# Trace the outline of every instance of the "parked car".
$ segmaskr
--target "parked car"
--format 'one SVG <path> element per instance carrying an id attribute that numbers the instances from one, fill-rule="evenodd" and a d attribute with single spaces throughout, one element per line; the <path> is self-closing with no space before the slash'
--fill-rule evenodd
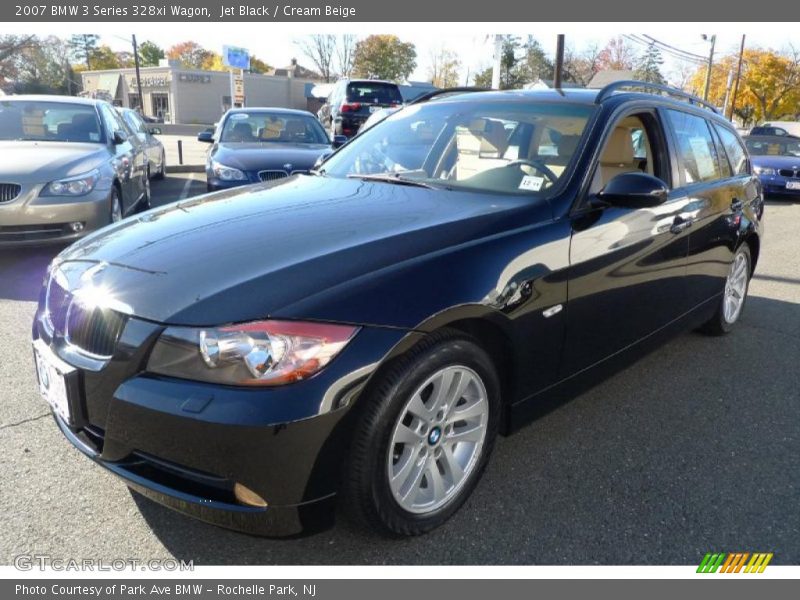
<path id="1" fill-rule="evenodd" d="M 791 136 L 749 136 L 743 138 L 750 153 L 754 172 L 759 176 L 765 195 L 800 195 L 800 138 L 795 138 Z"/>
<path id="2" fill-rule="evenodd" d="M 741 139 L 724 118 L 681 91 L 639 82 L 619 82 L 600 90 L 477 92 L 433 99 L 402 110 L 347 143 L 316 172 L 227 193 L 202 196 L 150 211 L 147 218 L 118 224 L 68 248 L 52 263 L 34 322 L 33 341 L 41 389 L 63 434 L 81 451 L 147 497 L 203 520 L 258 535 L 292 535 L 330 525 L 336 501 L 359 522 L 396 535 L 417 535 L 443 524 L 472 493 L 489 459 L 498 432 L 506 434 L 638 358 L 679 331 L 700 327 L 717 336 L 731 331 L 740 319 L 761 246 L 763 201 Z"/>
<path id="3" fill-rule="evenodd" d="M 145 153 L 135 137 L 131 136 L 118 113 L 107 102 L 71 97 L 35 95 L 27 96 L 5 96 L 0 103 L 0 153 L 4 158 L 0 167 L 0 244 L 37 244 L 45 242 L 70 242 L 142 208 L 149 206 L 150 194 Z"/>
<path id="4" fill-rule="evenodd" d="M 313 114 L 305 111 L 275 108 L 244 108 L 228 110 L 211 134 L 207 129 L 198 135 L 197 140 L 213 144 L 209 152 L 206 166 L 207 190 L 212 191 L 264 181 L 270 181 L 308 172 L 312 169 L 319 158 L 332 152 L 333 148 L 325 132 Z M 334 142 L 334 147 L 344 141 L 340 139 Z"/>
<path id="5" fill-rule="evenodd" d="M 800 139 L 800 121 L 769 121 L 752 128 L 749 135 L 754 136 L 758 135 L 779 136 L 792 136 Z"/>
<path id="6" fill-rule="evenodd" d="M 127 108 L 117 108 L 124 121 L 128 126 L 129 130 L 137 137 L 141 146 L 144 150 L 147 156 L 148 162 L 148 174 L 150 178 L 157 179 L 164 179 L 166 171 L 166 159 L 164 145 L 155 136 L 161 134 L 161 128 L 148 125 L 137 111 Z"/>
<path id="7" fill-rule="evenodd" d="M 327 101 L 320 109 L 317 114 L 320 121 L 328 131 L 332 139 L 339 134 L 349 138 L 355 136 L 361 127 L 371 114 L 383 108 L 400 107 L 403 103 L 403 98 L 397 84 L 391 82 L 374 80 L 342 79 L 335 84 Z"/>

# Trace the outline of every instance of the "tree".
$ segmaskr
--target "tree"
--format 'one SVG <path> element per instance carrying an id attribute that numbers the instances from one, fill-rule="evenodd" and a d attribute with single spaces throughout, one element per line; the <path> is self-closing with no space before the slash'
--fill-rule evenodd
<path id="1" fill-rule="evenodd" d="M 341 77 L 350 77 L 353 69 L 353 65 L 356 43 L 356 36 L 352 34 L 346 34 L 338 36 L 336 43 L 336 50 L 337 68 L 338 72 Z"/>
<path id="2" fill-rule="evenodd" d="M 376 78 L 399 81 L 407 79 L 416 66 L 416 50 L 413 43 L 402 42 L 397 36 L 390 34 L 381 34 L 377 35 L 371 35 L 356 44 L 354 53 L 353 72 L 354 76 L 369 78 Z"/>
<path id="3" fill-rule="evenodd" d="M 116 58 L 118 64 L 120 68 L 130 68 L 135 66 L 135 61 L 134 56 L 132 51 L 120 51 L 115 53 Z"/>
<path id="4" fill-rule="evenodd" d="M 221 54 L 212 51 L 208 51 L 203 58 L 199 68 L 203 70 L 216 71 L 223 71 L 227 68 L 223 64 L 223 58 Z"/>
<path id="5" fill-rule="evenodd" d="M 506 35 L 502 37 L 500 68 L 500 89 L 515 89 L 520 87 L 522 83 L 519 78 L 520 71 L 517 67 L 517 52 L 520 47 L 520 41 L 516 36 Z M 480 87 L 491 88 L 492 84 L 493 67 L 488 67 L 475 76 L 475 86 Z"/>
<path id="6" fill-rule="evenodd" d="M 325 82 L 330 82 L 334 76 L 333 69 L 333 63 L 336 46 L 336 36 L 331 34 L 314 34 L 301 39 L 295 42 L 306 57 L 310 59 L 316 69 L 320 74 Z"/>
<path id="7" fill-rule="evenodd" d="M 89 70 L 97 70 L 116 69 L 121 67 L 117 56 L 109 46 L 104 45 L 95 49 L 91 54 L 89 60 Z"/>
<path id="8" fill-rule="evenodd" d="M 428 73 L 431 83 L 436 86 L 442 88 L 454 87 L 458 85 L 460 61 L 454 52 L 442 46 L 442 47 L 431 52 L 430 61 L 430 65 L 428 69 Z"/>
<path id="9" fill-rule="evenodd" d="M 554 65 L 547 55 L 539 42 L 532 36 L 528 36 L 527 41 L 521 46 L 523 53 L 517 62 L 516 67 L 516 79 L 518 83 L 522 85 L 542 80 L 552 80 L 554 76 Z"/>
<path id="10" fill-rule="evenodd" d="M 591 44 L 582 51 L 578 52 L 569 47 L 565 48 L 563 68 L 563 81 L 575 83 L 584 87 L 588 85 L 594 76 L 599 70 L 599 59 L 600 49 L 597 44 Z"/>
<path id="11" fill-rule="evenodd" d="M 213 54 L 194 41 L 186 41 L 174 45 L 167 50 L 167 54 L 168 58 L 179 61 L 184 68 L 195 69 L 201 69 L 204 62 L 210 60 L 209 55 Z"/>
<path id="12" fill-rule="evenodd" d="M 660 70 L 660 68 L 664 61 L 659 50 L 654 43 L 651 43 L 640 58 L 633 75 L 635 80 L 658 84 L 664 84 L 665 80 Z"/>
<path id="13" fill-rule="evenodd" d="M 633 70 L 636 53 L 632 45 L 628 44 L 623 37 L 619 36 L 611 39 L 598 55 L 598 66 L 599 70 Z"/>
<path id="14" fill-rule="evenodd" d="M 781 52 L 756 48 L 746 49 L 743 58 L 742 72 L 737 95 L 737 107 L 751 106 L 753 113 L 746 116 L 757 121 L 777 119 L 783 117 L 793 118 L 800 110 L 800 51 L 791 47 Z M 723 105 L 727 89 L 727 81 L 730 72 L 736 73 L 738 55 L 729 55 L 722 57 L 713 64 L 709 89 L 709 101 L 718 106 Z M 702 95 L 706 76 L 706 67 L 702 66 L 697 69 L 688 82 L 693 93 Z"/>
<path id="15" fill-rule="evenodd" d="M 24 49 L 36 43 L 36 38 L 32 35 L 0 35 L 0 87 L 4 86 L 16 78 L 18 65 L 17 56 Z"/>
<path id="16" fill-rule="evenodd" d="M 79 86 L 75 80 L 73 72 L 69 63 L 66 44 L 59 37 L 51 36 L 43 39 L 35 38 L 31 40 L 14 55 L 15 64 L 15 78 L 12 89 L 16 93 L 33 93 L 70 94 L 76 91 Z"/>
<path id="17" fill-rule="evenodd" d="M 158 66 L 160 60 L 165 58 L 165 54 L 162 48 L 151 41 L 144 41 L 138 48 L 141 66 Z"/>
<path id="18" fill-rule="evenodd" d="M 250 72 L 254 73 L 266 74 L 273 69 L 269 64 L 253 55 L 251 55 L 250 60 Z"/>
<path id="19" fill-rule="evenodd" d="M 73 59 L 86 65 L 87 69 L 92 69 L 90 61 L 93 53 L 97 50 L 99 40 L 99 35 L 95 34 L 77 34 L 70 36 L 67 44 Z"/>

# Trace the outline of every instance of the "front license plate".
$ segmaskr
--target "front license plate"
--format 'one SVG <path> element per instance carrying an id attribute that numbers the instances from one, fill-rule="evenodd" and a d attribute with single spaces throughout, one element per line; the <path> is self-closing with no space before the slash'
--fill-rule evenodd
<path id="1" fill-rule="evenodd" d="M 800 181 L 790 181 L 786 182 L 786 189 L 795 190 L 800 190 Z"/>
<path id="2" fill-rule="evenodd" d="M 60 416 L 67 424 L 72 424 L 72 417 L 68 398 L 66 377 L 76 370 L 56 356 L 40 339 L 34 342 L 34 353 L 40 392 L 42 396 L 48 403 L 56 414 Z"/>

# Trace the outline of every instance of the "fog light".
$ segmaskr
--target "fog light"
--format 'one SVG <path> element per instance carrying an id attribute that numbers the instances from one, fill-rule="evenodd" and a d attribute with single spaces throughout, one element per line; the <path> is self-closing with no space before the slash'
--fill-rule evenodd
<path id="1" fill-rule="evenodd" d="M 269 504 L 259 495 L 245 486 L 237 482 L 234 486 L 234 493 L 236 498 L 240 503 L 250 506 L 262 508 L 266 508 Z"/>
<path id="2" fill-rule="evenodd" d="M 73 222 L 69 224 L 70 229 L 75 233 L 80 232 L 84 229 L 85 226 L 83 222 Z"/>

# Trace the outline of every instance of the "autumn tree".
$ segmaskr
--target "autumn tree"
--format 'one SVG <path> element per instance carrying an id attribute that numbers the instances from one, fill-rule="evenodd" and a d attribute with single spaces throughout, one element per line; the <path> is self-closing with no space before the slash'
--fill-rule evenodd
<path id="1" fill-rule="evenodd" d="M 460 62 L 457 55 L 452 51 L 443 46 L 436 50 L 431 51 L 428 73 L 431 83 L 436 86 L 442 88 L 454 87 L 458 85 Z"/>
<path id="2" fill-rule="evenodd" d="M 570 47 L 565 48 L 564 61 L 563 65 L 564 81 L 571 82 L 586 87 L 600 68 L 599 63 L 600 47 L 596 44 L 591 44 L 579 52 Z"/>
<path id="3" fill-rule="evenodd" d="M 186 41 L 174 45 L 167 50 L 167 54 L 168 58 L 179 61 L 184 68 L 195 69 L 202 69 L 204 62 L 213 60 L 212 53 L 193 41 Z"/>
<path id="4" fill-rule="evenodd" d="M 267 74 L 272 68 L 269 64 L 253 55 L 250 55 L 250 72 L 252 73 Z"/>
<path id="5" fill-rule="evenodd" d="M 399 81 L 407 79 L 416 67 L 416 50 L 413 43 L 403 42 L 396 36 L 391 34 L 380 34 L 369 36 L 356 44 L 354 53 L 353 74 L 358 77 L 375 78 Z"/>
<path id="6" fill-rule="evenodd" d="M 144 41 L 138 48 L 141 66 L 145 67 L 150 66 L 158 66 L 161 59 L 165 58 L 165 54 L 162 48 L 153 42 L 151 41 Z"/>
<path id="7" fill-rule="evenodd" d="M 664 61 L 659 50 L 652 42 L 639 59 L 636 65 L 633 76 L 635 80 L 664 85 L 665 81 L 660 69 Z"/>
<path id="8" fill-rule="evenodd" d="M 633 70 L 636 58 L 636 52 L 631 44 L 629 44 L 621 35 L 611 39 L 599 53 L 597 61 L 599 70 Z"/>
<path id="9" fill-rule="evenodd" d="M 334 69 L 333 64 L 335 56 L 336 46 L 336 36 L 331 34 L 313 34 L 300 39 L 295 42 L 306 57 L 310 60 L 325 82 L 330 82 L 334 76 Z"/>
<path id="10" fill-rule="evenodd" d="M 94 52 L 98 49 L 99 35 L 95 34 L 77 34 L 70 36 L 67 42 L 68 47 L 73 60 L 85 64 L 87 69 L 91 69 L 91 59 Z"/>
<path id="11" fill-rule="evenodd" d="M 63 40 L 53 35 L 46 38 L 35 38 L 19 49 L 14 58 L 16 63 L 13 91 L 17 93 L 41 93 L 70 94 L 77 91 L 78 84 L 74 79 L 74 74 L 69 63 L 67 49 Z"/>
<path id="12" fill-rule="evenodd" d="M 117 55 L 108 45 L 102 45 L 95 49 L 91 54 L 89 60 L 89 70 L 103 70 L 120 68 L 120 63 Z"/>

